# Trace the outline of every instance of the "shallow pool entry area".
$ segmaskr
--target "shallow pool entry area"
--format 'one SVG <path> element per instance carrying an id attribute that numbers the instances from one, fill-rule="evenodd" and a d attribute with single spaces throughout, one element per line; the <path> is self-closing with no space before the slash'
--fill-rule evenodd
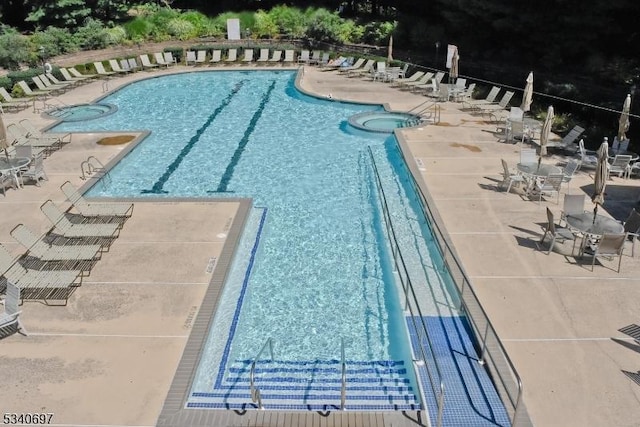
<path id="1" fill-rule="evenodd" d="M 117 106 L 110 104 L 101 103 L 97 104 L 81 104 L 57 107 L 44 113 L 47 117 L 56 119 L 62 121 L 68 122 L 85 121 L 104 117 L 114 113 L 117 111 Z"/>
<path id="2" fill-rule="evenodd" d="M 410 113 L 396 112 L 372 112 L 367 112 L 359 113 L 349 117 L 348 121 L 350 125 L 358 129 L 367 131 L 383 133 L 392 133 L 394 129 L 401 128 L 407 128 L 419 126 L 423 123 L 421 117 Z"/>

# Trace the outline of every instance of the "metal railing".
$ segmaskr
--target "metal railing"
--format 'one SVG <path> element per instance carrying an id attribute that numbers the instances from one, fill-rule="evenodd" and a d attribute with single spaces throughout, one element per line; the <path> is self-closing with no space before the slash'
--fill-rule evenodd
<path id="1" fill-rule="evenodd" d="M 272 338 L 268 338 L 258 353 L 253 360 L 251 365 L 250 374 L 250 394 L 252 402 L 257 403 L 259 409 L 263 409 L 261 394 L 259 388 L 255 384 L 255 372 L 257 363 L 260 357 L 268 346 L 270 353 L 270 360 L 273 361 L 274 360 L 273 349 L 273 343 Z"/>
<path id="2" fill-rule="evenodd" d="M 405 297 L 405 310 L 409 311 L 418 338 L 416 344 L 427 373 L 432 393 L 436 397 L 438 410 L 436 427 L 441 427 L 444 407 L 445 390 L 440 367 L 433 350 L 433 346 L 419 305 L 418 300 L 399 246 L 391 218 L 381 179 L 370 147 L 368 147 L 369 154 L 374 174 L 386 229 L 394 263 L 394 270 L 398 274 Z M 425 349 L 424 343 L 429 347 Z"/>
<path id="3" fill-rule="evenodd" d="M 429 199 L 420 187 L 412 173 L 408 173 L 412 187 L 419 200 L 418 204 L 429 223 L 437 246 L 442 258 L 442 269 L 447 269 L 457 289 L 460 300 L 460 309 L 466 313 L 475 334 L 480 344 L 480 363 L 484 364 L 491 374 L 494 380 L 494 384 L 511 418 L 512 426 L 531 424 L 528 416 L 522 408 L 522 382 L 514 366 L 472 287 L 459 259 L 445 236 L 448 235 L 441 229 L 441 222 L 436 217 L 430 207 Z"/>
<path id="4" fill-rule="evenodd" d="M 346 403 L 346 369 L 345 353 L 344 344 L 344 338 L 341 338 L 341 410 L 344 411 Z"/>
<path id="5" fill-rule="evenodd" d="M 101 174 L 101 182 L 106 189 L 106 182 L 111 180 L 109 173 L 101 162 L 94 156 L 89 156 L 86 160 L 81 163 L 81 179 L 84 180 L 88 179 L 90 176 L 96 173 Z"/>

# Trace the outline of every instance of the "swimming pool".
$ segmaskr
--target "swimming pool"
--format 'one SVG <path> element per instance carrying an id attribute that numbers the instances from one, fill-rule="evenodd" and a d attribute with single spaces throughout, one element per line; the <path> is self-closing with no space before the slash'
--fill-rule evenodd
<path id="1" fill-rule="evenodd" d="M 246 406 L 248 365 L 269 338 L 273 340 L 275 362 L 261 361 L 260 377 L 266 406 L 276 409 L 328 409 L 339 401 L 339 366 L 342 341 L 349 368 L 349 409 L 394 410 L 424 408 L 414 370 L 413 340 L 391 264 L 373 175 L 372 160 L 377 165 L 410 273 L 419 286 L 424 315 L 442 330 L 447 322 L 463 319 L 455 308 L 455 295 L 431 240 L 428 225 L 420 216 L 405 179 L 407 173 L 394 136 L 371 134 L 349 128 L 347 118 L 357 112 L 383 110 L 378 106 L 366 106 L 311 98 L 294 89 L 295 73 L 285 71 L 189 73 L 145 80 L 128 86 L 101 100 L 119 106 L 115 114 L 86 123 L 61 123 L 53 131 L 119 130 L 150 129 L 152 133 L 110 171 L 110 184 L 93 186 L 88 196 L 154 197 L 253 197 L 255 205 L 212 326 L 210 336 L 187 402 L 188 407 L 229 408 Z"/>

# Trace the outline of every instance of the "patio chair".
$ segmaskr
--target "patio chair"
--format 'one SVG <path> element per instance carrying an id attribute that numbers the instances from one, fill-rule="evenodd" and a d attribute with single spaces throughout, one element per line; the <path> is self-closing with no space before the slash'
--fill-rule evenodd
<path id="1" fill-rule="evenodd" d="M 609 174 L 614 173 L 618 175 L 618 177 L 623 177 L 626 179 L 630 176 L 630 172 L 631 168 L 630 164 L 632 157 L 631 155 L 616 155 L 612 161 L 609 165 Z"/>
<path id="2" fill-rule="evenodd" d="M 318 65 L 320 62 L 323 55 L 323 51 L 314 50 L 311 56 L 307 61 L 309 65 Z M 328 59 L 328 55 L 327 53 L 327 57 Z"/>
<path id="3" fill-rule="evenodd" d="M 6 285 L 6 297 L 4 301 L 4 307 L 2 312 L 0 312 L 0 337 L 6 337 L 17 332 L 27 337 L 27 333 L 20 320 L 21 311 L 19 310 L 20 296 L 20 289 L 9 280 Z"/>
<path id="4" fill-rule="evenodd" d="M 509 167 L 507 163 L 504 159 L 501 159 L 502 164 L 503 168 L 503 180 L 500 186 L 506 186 L 506 192 L 509 193 L 513 184 L 516 183 L 522 183 L 526 182 L 524 177 L 520 174 L 516 172 L 512 172 Z"/>
<path id="5" fill-rule="evenodd" d="M 584 140 L 580 139 L 578 146 L 578 151 L 577 156 L 579 156 L 579 165 L 578 170 L 584 166 L 596 168 L 598 161 L 597 152 L 590 150 L 586 150 L 584 146 Z"/>
<path id="6" fill-rule="evenodd" d="M 270 63 L 271 63 L 275 64 L 280 62 L 282 58 L 282 51 L 280 50 L 275 50 L 272 55 L 272 57 L 267 61 Z"/>
<path id="7" fill-rule="evenodd" d="M 38 155 L 44 156 L 45 148 L 39 147 L 34 147 L 30 145 L 15 145 L 14 148 L 15 157 L 19 157 L 28 158 L 33 160 Z M 28 165 L 23 169 L 26 170 Z"/>
<path id="8" fill-rule="evenodd" d="M 6 197 L 6 190 L 7 184 L 10 184 L 12 188 L 17 188 L 18 184 L 16 184 L 15 178 L 10 173 L 6 173 L 0 172 L 0 188 L 4 197 Z"/>
<path id="9" fill-rule="evenodd" d="M 174 57 L 171 51 L 166 51 L 164 52 L 163 53 L 163 57 L 164 61 L 167 65 L 168 66 L 173 66 L 177 65 L 178 59 Z"/>
<path id="10" fill-rule="evenodd" d="M 55 95 L 64 92 L 64 88 L 60 86 L 46 86 L 42 81 L 39 75 L 31 78 L 40 93 L 43 93 L 51 95 Z"/>
<path id="11" fill-rule="evenodd" d="M 491 116 L 495 121 L 498 112 L 503 111 L 509 107 L 509 104 L 514 95 L 514 91 L 506 91 L 505 93 L 497 104 L 490 104 L 480 105 L 478 110 L 475 110 L 478 114 Z"/>
<path id="12" fill-rule="evenodd" d="M 547 235 L 551 236 L 551 240 L 547 255 L 551 252 L 554 246 L 556 241 L 561 243 L 568 240 L 573 241 L 572 254 L 574 253 L 576 240 L 574 235 L 570 229 L 555 224 L 553 214 L 547 206 L 546 210 L 547 218 L 547 223 L 542 226 L 544 233 L 542 237 L 539 242 L 539 245 L 543 243 Z"/>
<path id="13" fill-rule="evenodd" d="M 186 51 L 185 61 L 185 65 L 187 65 L 187 66 L 191 63 L 193 63 L 193 65 L 196 65 L 196 52 L 194 51 Z"/>
<path id="14" fill-rule="evenodd" d="M 114 71 L 109 71 L 111 72 L 106 71 L 102 62 L 93 62 L 94 66 L 98 75 L 106 77 L 110 77 L 116 74 L 116 72 Z"/>
<path id="15" fill-rule="evenodd" d="M 140 69 L 140 66 L 137 61 L 135 57 L 131 58 L 128 58 L 127 61 L 129 65 L 129 69 L 133 72 L 138 72 L 136 71 Z"/>
<path id="16" fill-rule="evenodd" d="M 320 59 L 317 61 L 316 65 L 319 65 L 317 66 L 322 67 L 328 64 L 330 60 L 330 54 L 327 52 L 323 52 Z"/>
<path id="17" fill-rule="evenodd" d="M 49 300 L 61 300 L 66 301 L 76 287 L 80 286 L 82 282 L 82 270 L 61 268 L 55 269 L 46 269 L 47 265 L 38 265 L 38 269 L 27 268 L 21 264 L 21 259 L 24 260 L 27 258 L 14 259 L 7 249 L 0 243 L 0 274 L 4 277 L 5 283 L 10 282 L 20 289 L 19 301 L 26 300 L 44 300 L 47 305 Z"/>
<path id="18" fill-rule="evenodd" d="M 33 100 L 29 98 L 13 98 L 4 87 L 0 87 L 0 96 L 4 100 L 0 103 L 3 108 L 12 109 L 16 109 L 18 110 L 30 107 L 32 104 Z"/>
<path id="19" fill-rule="evenodd" d="M 173 64 L 166 61 L 165 57 L 163 53 L 164 52 L 154 52 L 154 58 L 156 62 L 156 64 L 166 66 L 167 68 L 171 65 L 173 65 Z"/>
<path id="20" fill-rule="evenodd" d="M 127 73 L 133 72 L 134 71 L 131 67 L 127 59 L 122 59 L 119 61 L 120 67 L 121 69 Z"/>
<path id="21" fill-rule="evenodd" d="M 253 61 L 253 53 L 254 53 L 253 49 L 245 49 L 244 52 L 244 56 L 242 60 L 242 62 L 248 63 L 252 63 Z"/>
<path id="22" fill-rule="evenodd" d="M 198 50 L 196 53 L 195 65 L 202 64 L 206 63 L 206 50 Z M 210 61 L 213 62 L 219 62 L 221 58 L 221 53 L 218 49 L 217 52 L 217 61 Z"/>
<path id="23" fill-rule="evenodd" d="M 562 220 L 566 222 L 566 216 L 581 214 L 585 212 L 584 207 L 586 196 L 583 194 L 579 194 L 573 195 L 569 194 L 565 194 L 564 198 L 563 207 L 558 225 L 561 225 Z"/>
<path id="24" fill-rule="evenodd" d="M 475 110 L 479 109 L 483 105 L 488 105 L 494 103 L 501 89 L 501 87 L 493 86 L 487 96 L 483 99 L 472 99 L 463 101 L 462 110 Z"/>
<path id="25" fill-rule="evenodd" d="M 570 159 L 566 164 L 562 172 L 564 177 L 562 182 L 567 184 L 567 192 L 569 192 L 570 187 L 570 183 L 573 177 L 577 171 L 579 167 L 579 162 L 574 159 Z"/>
<path id="26" fill-rule="evenodd" d="M 299 57 L 298 56 L 297 62 L 300 63 L 308 64 L 310 61 L 310 51 L 308 50 L 302 50 Z"/>
<path id="27" fill-rule="evenodd" d="M 625 242 L 627 238 L 626 234 L 603 234 L 601 237 L 592 255 L 592 266 L 591 271 L 594 271 L 594 269 L 596 258 L 601 257 L 613 258 L 618 257 L 618 265 L 617 270 L 618 274 L 620 271 L 622 256 Z"/>
<path id="28" fill-rule="evenodd" d="M 40 180 L 49 180 L 44 169 L 43 161 L 43 157 L 42 152 L 32 158 L 31 162 L 26 170 L 22 170 L 18 173 L 23 184 L 25 179 L 29 179 L 35 181 L 36 185 L 40 187 Z"/>
<path id="29" fill-rule="evenodd" d="M 147 54 L 142 54 L 140 55 L 139 55 L 143 69 L 154 69 L 159 67 L 159 64 L 155 64 L 151 62 Z"/>
<path id="30" fill-rule="evenodd" d="M 260 54 L 256 61 L 257 62 L 268 62 L 269 58 L 269 49 L 267 48 L 263 48 L 261 49 L 260 50 Z"/>
<path id="31" fill-rule="evenodd" d="M 577 149 L 576 141 L 580 135 L 586 130 L 583 127 L 576 125 L 560 140 L 549 140 L 547 143 L 547 148 L 553 148 L 558 149 L 569 152 L 576 152 L 578 148 Z"/>
<path id="32" fill-rule="evenodd" d="M 88 203 L 73 184 L 68 181 L 61 185 L 61 189 L 74 208 L 84 217 L 95 217 L 104 216 L 111 217 L 120 217 L 127 218 L 132 215 L 134 204 L 126 203 Z"/>
<path id="33" fill-rule="evenodd" d="M 636 209 L 632 209 L 632 210 L 627 218 L 624 222 L 624 231 L 627 235 L 632 244 L 632 257 L 635 257 L 635 249 L 636 243 L 640 237 L 640 214 Z"/>
<path id="34" fill-rule="evenodd" d="M 225 62 L 233 62 L 237 61 L 237 49 L 233 48 L 229 49 L 228 48 L 227 56 L 225 60 Z"/>
<path id="35" fill-rule="evenodd" d="M 216 49 L 212 51 L 212 55 L 210 60 L 209 61 L 210 64 L 217 64 L 221 62 L 222 56 L 222 52 L 220 49 Z M 201 58 L 206 58 L 206 51 L 202 50 L 203 51 L 198 51 L 198 55 L 203 57 Z M 200 53 L 203 52 L 203 54 Z M 204 56 L 201 55 L 205 54 L 204 55 Z"/>
<path id="36" fill-rule="evenodd" d="M 376 64 L 375 72 L 372 73 L 372 81 L 380 80 L 384 80 L 386 77 L 386 63 L 383 61 L 378 61 Z"/>
<path id="37" fill-rule="evenodd" d="M 525 164 L 532 164 L 537 162 L 538 161 L 538 157 L 536 153 L 536 149 L 534 148 L 521 148 L 520 153 L 520 163 Z"/>
<path id="38" fill-rule="evenodd" d="M 63 93 L 70 89 L 73 85 L 68 82 L 61 82 L 56 79 L 57 83 L 49 78 L 46 74 L 41 74 L 35 77 L 36 86 L 40 89 L 43 88 L 37 84 L 38 77 L 44 86 L 44 89 L 55 91 L 55 93 Z"/>
<path id="39" fill-rule="evenodd" d="M 56 270 L 50 266 L 64 267 L 68 270 L 90 271 L 93 266 L 102 256 L 103 249 L 102 245 L 54 245 L 43 240 L 39 237 L 24 224 L 18 224 L 10 231 L 11 236 L 19 243 L 27 249 L 26 255 L 37 258 L 37 262 L 34 268 L 40 270 Z"/>
<path id="40" fill-rule="evenodd" d="M 117 59 L 110 59 L 108 62 L 113 72 L 121 74 L 127 74 L 128 72 L 128 63 L 127 65 L 127 69 L 123 69 Z"/>
<path id="41" fill-rule="evenodd" d="M 54 226 L 52 232 L 59 235 L 69 238 L 101 237 L 111 239 L 117 238 L 122 227 L 122 223 L 74 223 L 69 220 L 63 211 L 50 200 L 48 200 L 41 205 L 40 209 Z"/>
<path id="42" fill-rule="evenodd" d="M 551 195 L 555 194 L 557 198 L 556 204 L 559 204 L 559 200 L 561 187 L 563 180 L 564 174 L 549 174 L 540 182 L 536 181 L 535 185 L 535 189 L 538 194 L 538 203 L 540 203 L 543 195 Z"/>
<path id="43" fill-rule="evenodd" d="M 285 64 L 292 64 L 294 61 L 295 63 L 295 51 L 292 49 L 288 49 L 286 50 L 285 50 L 283 62 Z"/>

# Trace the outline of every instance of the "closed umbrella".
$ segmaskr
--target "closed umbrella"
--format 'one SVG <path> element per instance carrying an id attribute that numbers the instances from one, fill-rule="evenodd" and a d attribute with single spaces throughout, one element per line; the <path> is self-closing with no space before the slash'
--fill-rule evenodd
<path id="1" fill-rule="evenodd" d="M 449 73 L 450 80 L 457 78 L 459 74 L 459 58 L 458 49 L 456 48 L 453 54 L 451 61 L 451 65 Z"/>
<path id="2" fill-rule="evenodd" d="M 628 131 L 630 123 L 629 121 L 629 117 L 631 102 L 631 96 L 632 95 L 628 94 L 623 104 L 623 108 L 619 119 L 618 141 L 622 141 L 626 139 L 626 132 Z"/>
<path id="3" fill-rule="evenodd" d="M 9 146 L 9 142 L 7 138 L 6 133 L 5 127 L 3 121 L 2 114 L 0 114 L 0 149 L 3 149 L 6 157 L 9 158 L 8 154 L 7 149 Z"/>
<path id="4" fill-rule="evenodd" d="M 391 35 L 390 34 L 388 48 L 388 53 L 387 60 L 389 63 L 394 60 L 393 59 L 392 53 L 393 47 L 393 36 Z"/>
<path id="5" fill-rule="evenodd" d="M 530 107 L 532 102 L 533 92 L 533 72 L 530 72 L 526 80 L 526 84 L 524 90 L 521 107 L 520 108 L 525 112 L 530 111 Z"/>
<path id="6" fill-rule="evenodd" d="M 595 173 L 594 186 L 594 192 L 592 196 L 592 202 L 595 204 L 593 222 L 595 222 L 598 206 L 604 203 L 605 190 L 608 171 L 608 143 L 606 138 L 598 150 L 597 155 L 598 159 Z"/>
<path id="7" fill-rule="evenodd" d="M 547 115 L 544 122 L 541 130 L 540 141 L 540 156 L 547 155 L 547 144 L 549 137 L 554 118 L 554 109 L 552 105 L 548 107 Z"/>

